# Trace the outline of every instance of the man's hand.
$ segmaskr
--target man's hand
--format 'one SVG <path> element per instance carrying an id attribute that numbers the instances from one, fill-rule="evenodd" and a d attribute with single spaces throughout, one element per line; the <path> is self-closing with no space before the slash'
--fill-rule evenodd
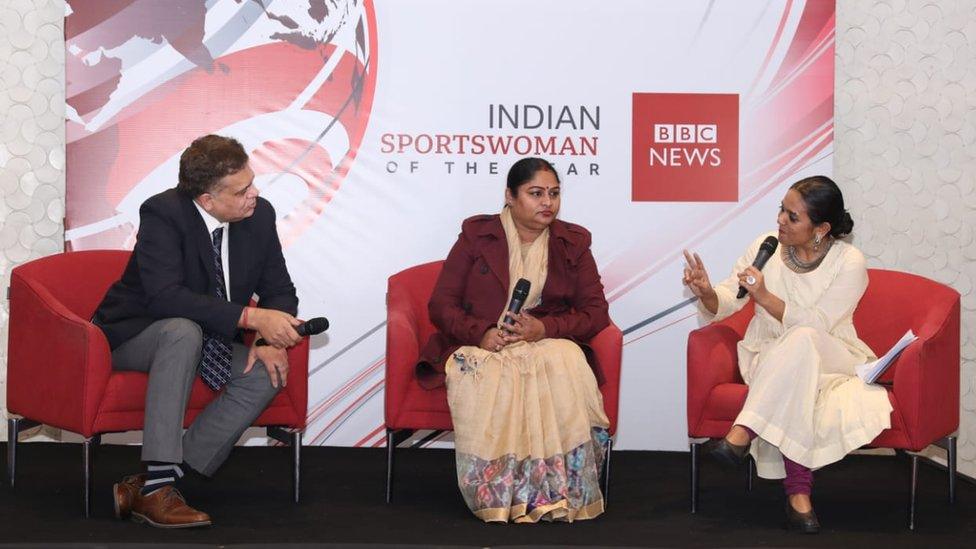
<path id="1" fill-rule="evenodd" d="M 252 346 L 249 351 L 246 367 L 243 374 L 247 374 L 253 367 L 256 362 L 260 361 L 264 366 L 268 373 L 269 378 L 273 387 L 286 387 L 289 368 L 287 350 L 269 346 Z"/>
<path id="2" fill-rule="evenodd" d="M 256 330 L 261 338 L 269 345 L 281 349 L 293 346 L 299 343 L 302 339 L 295 329 L 302 322 L 291 315 L 277 310 L 251 307 L 248 313 L 248 324 L 247 328 Z"/>

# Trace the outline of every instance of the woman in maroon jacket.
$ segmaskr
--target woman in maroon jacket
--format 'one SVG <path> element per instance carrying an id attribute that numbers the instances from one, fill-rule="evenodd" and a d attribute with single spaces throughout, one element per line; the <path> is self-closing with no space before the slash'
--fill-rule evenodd
<path id="1" fill-rule="evenodd" d="M 516 161 L 508 175 L 502 214 L 476 216 L 463 221 L 461 234 L 449 254 L 429 304 L 430 319 L 438 329 L 422 351 L 417 373 L 420 384 L 429 389 L 446 383 L 455 432 L 458 480 L 464 499 L 475 515 L 486 521 L 584 520 L 601 514 L 604 506 L 598 479 L 609 424 L 598 388 L 599 368 L 584 343 L 609 324 L 608 307 L 590 246 L 590 233 L 582 227 L 556 219 L 560 205 L 560 182 L 552 164 L 537 157 Z M 517 315 L 505 311 L 518 280 L 530 282 L 524 309 Z"/>

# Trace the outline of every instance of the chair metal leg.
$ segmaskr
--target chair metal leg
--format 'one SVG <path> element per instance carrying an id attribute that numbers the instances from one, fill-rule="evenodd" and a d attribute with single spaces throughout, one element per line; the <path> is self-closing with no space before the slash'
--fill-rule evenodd
<path id="1" fill-rule="evenodd" d="M 396 443 L 396 430 L 386 428 L 386 435 L 387 459 L 386 484 L 386 503 L 389 504 L 392 500 L 392 490 L 394 475 L 394 462 Z"/>
<path id="2" fill-rule="evenodd" d="M 16 454 L 19 429 L 19 418 L 8 418 L 8 431 L 7 454 L 7 469 L 9 484 L 11 489 L 15 487 L 16 465 Z"/>
<path id="3" fill-rule="evenodd" d="M 690 478 L 691 514 L 697 514 L 699 479 L 699 451 L 702 443 L 690 443 Z"/>
<path id="4" fill-rule="evenodd" d="M 957 456 L 957 437 L 953 435 L 947 437 L 947 464 L 949 499 L 950 505 L 955 503 L 956 486 Z"/>
<path id="5" fill-rule="evenodd" d="M 300 499 L 300 474 L 301 468 L 302 430 L 290 430 L 280 426 L 268 426 L 266 429 L 267 436 L 279 442 L 292 448 L 292 466 L 293 498 L 295 503 L 298 503 Z"/>
<path id="6" fill-rule="evenodd" d="M 916 496 L 917 492 L 918 469 L 919 461 L 919 456 L 915 454 L 911 454 L 911 479 L 910 494 L 909 517 L 908 526 L 910 530 L 914 531 L 915 527 Z"/>
<path id="7" fill-rule="evenodd" d="M 301 463 L 302 441 L 302 431 L 297 430 L 292 433 L 293 467 L 293 492 L 294 502 L 297 503 L 300 501 Z"/>
<path id="8" fill-rule="evenodd" d="M 751 456 L 746 459 L 747 463 L 746 472 L 746 488 L 749 493 L 753 490 L 753 479 L 754 477 L 756 464 Z"/>
<path id="9" fill-rule="evenodd" d="M 83 470 L 84 480 L 83 495 L 84 499 L 83 504 L 84 517 L 88 519 L 91 515 L 93 484 L 93 470 L 94 452 L 100 442 L 100 435 L 96 435 L 85 439 L 82 446 L 83 452 Z"/>
<path id="10" fill-rule="evenodd" d="M 16 470 L 16 458 L 19 433 L 39 425 L 41 423 L 26 418 L 12 417 L 8 419 L 7 469 L 10 488 L 15 488 Z"/>
<path id="11" fill-rule="evenodd" d="M 604 448 L 605 452 L 602 475 L 603 477 L 603 494 L 604 506 L 606 507 L 608 500 L 610 476 L 610 464 L 613 442 L 613 438 L 608 438 Z"/>

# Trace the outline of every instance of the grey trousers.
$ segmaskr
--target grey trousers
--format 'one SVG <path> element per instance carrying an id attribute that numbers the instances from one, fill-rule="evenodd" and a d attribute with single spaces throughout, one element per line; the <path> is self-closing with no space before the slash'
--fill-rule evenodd
<path id="1" fill-rule="evenodd" d="M 269 404 L 278 391 L 272 384 L 263 364 L 259 362 L 245 375 L 248 348 L 235 342 L 233 348 L 231 379 L 212 402 L 198 415 L 184 434 L 182 426 L 190 392 L 198 370 L 202 345 L 202 330 L 198 324 L 185 318 L 172 318 L 156 321 L 138 335 L 115 349 L 112 354 L 113 369 L 149 372 L 149 376 L 145 407 L 142 460 L 186 464 L 204 475 L 211 476 L 227 457 L 241 435 Z"/>

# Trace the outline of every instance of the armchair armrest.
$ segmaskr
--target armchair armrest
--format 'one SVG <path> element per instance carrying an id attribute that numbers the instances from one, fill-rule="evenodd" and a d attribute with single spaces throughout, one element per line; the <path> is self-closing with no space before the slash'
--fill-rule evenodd
<path id="1" fill-rule="evenodd" d="M 14 271 L 11 276 L 10 295 L 10 317 L 8 345 L 7 403 L 9 411 L 49 425 L 75 432 L 87 437 L 92 436 L 95 417 L 111 371 L 111 351 L 107 340 L 99 328 L 79 317 L 54 298 L 46 289 L 23 278 Z"/>
<path id="2" fill-rule="evenodd" d="M 298 429 L 304 429 L 308 414 L 308 387 L 309 365 L 310 337 L 305 336 L 300 343 L 288 349 L 288 357 L 289 373 L 288 384 L 283 388 L 294 408 L 298 424 L 289 426 Z"/>
<path id="3" fill-rule="evenodd" d="M 689 333 L 687 348 L 687 403 L 689 432 L 694 431 L 693 427 L 699 423 L 709 394 L 717 386 L 724 383 L 741 382 L 738 372 L 737 342 L 742 338 L 736 330 L 727 325 L 719 323 L 709 325 Z"/>
<path id="4" fill-rule="evenodd" d="M 621 330 L 612 322 L 590 340 L 589 344 L 594 353 L 604 378 L 604 384 L 599 388 L 604 397 L 604 404 L 605 410 L 610 420 L 610 430 L 612 435 L 615 431 L 618 419 L 623 336 Z"/>
<path id="5" fill-rule="evenodd" d="M 408 387 L 415 377 L 415 369 L 420 353 L 418 322 L 407 294 L 388 290 L 387 299 L 386 353 L 385 376 L 385 423 L 389 424 L 398 415 Z"/>
<path id="6" fill-rule="evenodd" d="M 960 402 L 960 304 L 958 297 L 947 314 L 941 318 L 926 319 L 925 323 L 917 329 L 918 339 L 906 348 L 891 367 L 894 371 L 892 390 L 903 418 L 908 437 L 914 450 L 919 450 L 958 429 Z"/>

